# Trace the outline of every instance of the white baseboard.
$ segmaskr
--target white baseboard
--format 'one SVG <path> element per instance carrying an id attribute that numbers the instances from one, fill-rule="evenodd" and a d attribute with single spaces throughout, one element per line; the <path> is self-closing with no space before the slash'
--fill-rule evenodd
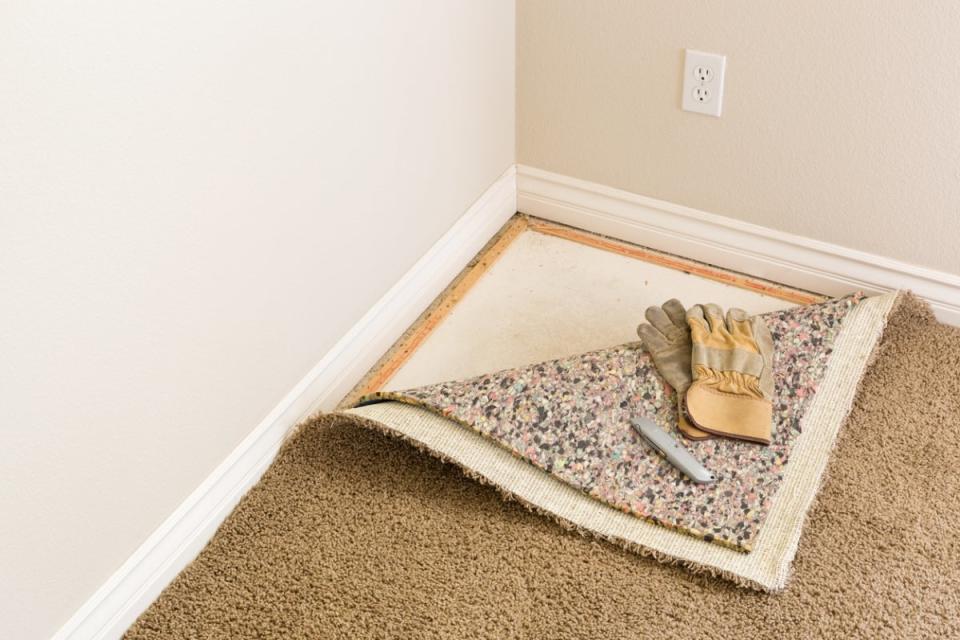
<path id="1" fill-rule="evenodd" d="M 518 207 L 521 212 L 766 279 L 828 295 L 840 295 L 858 290 L 874 293 L 907 288 L 929 302 L 940 321 L 960 326 L 960 276 L 914 265 L 860 251 L 783 232 L 526 166 L 518 165 Z"/>
<path id="2" fill-rule="evenodd" d="M 516 211 L 516 168 L 511 166 L 471 207 L 437 243 L 359 321 L 288 394 L 211 475 L 175 511 L 54 636 L 55 640 L 102 640 L 119 638 L 164 587 L 196 556 L 243 495 L 254 485 L 270 464 L 289 429 L 316 410 L 333 408 L 507 221 Z"/>

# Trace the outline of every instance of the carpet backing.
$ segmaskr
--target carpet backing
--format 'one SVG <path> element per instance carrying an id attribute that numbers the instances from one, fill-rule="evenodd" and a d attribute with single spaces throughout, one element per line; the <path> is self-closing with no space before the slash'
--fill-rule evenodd
<path id="1" fill-rule="evenodd" d="M 829 466 L 827 476 L 800 542 L 790 587 L 780 594 L 761 593 L 634 554 L 604 541 L 563 528 L 516 503 L 504 501 L 495 489 L 464 477 L 458 468 L 422 454 L 407 443 L 346 422 L 307 423 L 289 440 L 261 481 L 248 493 L 202 553 L 172 583 L 126 634 L 128 638 L 719 638 L 920 638 L 960 636 L 960 381 L 960 330 L 937 324 L 926 306 L 908 297 L 891 316 L 879 351 L 862 384 Z"/>

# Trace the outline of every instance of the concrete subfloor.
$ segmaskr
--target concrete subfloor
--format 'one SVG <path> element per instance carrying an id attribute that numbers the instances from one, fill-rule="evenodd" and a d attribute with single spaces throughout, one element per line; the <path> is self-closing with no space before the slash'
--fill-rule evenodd
<path id="1" fill-rule="evenodd" d="M 677 296 L 685 305 L 711 301 L 725 307 L 738 306 L 753 314 L 795 306 L 785 300 L 528 229 L 523 231 L 383 387 L 389 391 L 468 377 L 637 340 L 635 330 L 647 307 Z"/>

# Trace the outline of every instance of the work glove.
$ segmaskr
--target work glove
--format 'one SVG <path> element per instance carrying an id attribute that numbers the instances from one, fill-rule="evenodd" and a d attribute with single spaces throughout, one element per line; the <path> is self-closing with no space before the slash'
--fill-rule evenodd
<path id="1" fill-rule="evenodd" d="M 773 341 L 769 330 L 759 317 L 750 318 L 742 309 L 730 309 L 724 319 L 722 309 L 714 304 L 694 305 L 685 313 L 692 341 L 691 360 L 693 380 L 685 395 L 686 416 L 696 427 L 708 433 L 760 443 L 769 444 L 771 437 L 773 382 L 772 371 Z"/>
<path id="2" fill-rule="evenodd" d="M 679 300 L 671 299 L 660 307 L 651 306 L 644 313 L 648 323 L 639 324 L 637 331 L 644 349 L 649 353 L 660 375 L 676 392 L 678 411 L 678 425 L 682 434 L 691 440 L 702 440 L 712 437 L 711 434 L 696 428 L 686 419 L 683 409 L 683 396 L 692 382 L 691 359 L 692 342 L 685 309 Z"/>

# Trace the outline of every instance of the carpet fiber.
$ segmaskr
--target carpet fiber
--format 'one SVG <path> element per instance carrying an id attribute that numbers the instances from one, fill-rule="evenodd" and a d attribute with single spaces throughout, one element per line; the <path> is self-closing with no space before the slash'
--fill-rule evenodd
<path id="1" fill-rule="evenodd" d="M 426 453 L 460 465 L 468 475 L 497 487 L 506 495 L 566 525 L 614 542 L 632 551 L 734 581 L 739 584 L 767 591 L 779 591 L 786 587 L 802 528 L 819 487 L 839 431 L 851 408 L 859 386 L 892 308 L 901 297 L 890 294 L 872 297 L 856 305 L 844 322 L 842 330 L 834 343 L 826 373 L 802 420 L 801 431 L 783 429 L 796 436 L 784 471 L 768 477 L 768 482 L 781 486 L 774 495 L 767 520 L 750 554 L 722 546 L 628 513 L 623 509 L 606 504 L 522 456 L 518 450 L 488 436 L 483 431 L 446 417 L 446 407 L 438 411 L 402 402 L 379 402 L 344 411 L 347 416 L 332 414 L 315 419 L 317 426 L 350 420 L 411 442 Z M 618 459 L 611 459 L 610 471 L 621 469 L 620 478 L 642 469 L 627 459 L 639 462 L 648 450 L 628 424 L 630 412 L 622 406 L 637 403 L 633 395 L 595 414 L 617 418 L 600 420 L 607 446 L 622 451 Z M 782 442 L 764 449 L 753 443 L 728 443 L 737 457 L 769 454 L 782 461 L 787 451 Z M 656 463 L 668 486 L 690 487 L 690 483 L 658 456 L 651 454 L 643 462 Z M 732 484 L 715 490 L 742 495 L 756 475 L 738 475 Z M 635 376 L 612 376 L 608 386 L 631 387 L 647 379 L 640 372 Z M 716 472 L 718 457 L 709 457 L 699 443 L 685 443 Z M 559 394 L 558 405 L 577 395 L 594 397 L 595 385 L 586 393 L 572 390 Z M 673 403 L 661 395 L 659 405 L 668 414 Z M 597 367 L 602 374 L 618 367 L 605 362 Z M 763 461 L 759 466 L 744 463 L 743 469 L 763 469 Z M 465 384 L 464 395 L 471 396 L 473 387 Z M 576 419 L 571 416 L 571 428 L 576 430 Z M 582 449 L 576 437 L 570 444 Z M 449 394 L 459 402 L 461 394 Z"/>
<path id="2" fill-rule="evenodd" d="M 960 382 L 960 330 L 936 324 L 925 306 L 908 299 L 891 318 L 879 353 L 864 381 L 800 544 L 791 585 L 781 594 L 763 594 L 627 552 L 610 544 L 569 531 L 515 503 L 505 503 L 494 489 L 465 478 L 458 470 L 389 437 L 347 424 L 301 429 L 197 559 L 170 586 L 128 632 L 127 638 L 543 638 L 669 637 L 676 638 L 960 637 Z"/>

